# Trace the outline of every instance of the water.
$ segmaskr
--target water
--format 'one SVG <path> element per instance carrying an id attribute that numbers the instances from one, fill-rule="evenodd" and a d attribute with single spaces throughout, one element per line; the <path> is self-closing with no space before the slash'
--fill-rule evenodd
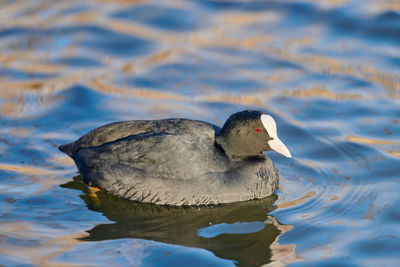
<path id="1" fill-rule="evenodd" d="M 231 266 L 311 266 L 398 266 L 400 262 L 400 71 L 400 6 L 398 0 L 376 1 L 132 1 L 0 1 L 0 264 L 6 266 Z M 71 160 L 57 150 L 58 145 L 71 141 L 100 125 L 119 120 L 176 117 L 199 119 L 221 125 L 231 113 L 245 109 L 258 109 L 272 114 L 276 119 L 280 136 L 292 153 L 294 159 L 287 159 L 275 153 L 268 153 L 280 171 L 280 187 L 276 195 L 267 199 L 217 207 L 187 208 L 171 208 L 140 204 L 114 198 L 103 192 L 99 193 L 100 204 L 90 199 Z"/>

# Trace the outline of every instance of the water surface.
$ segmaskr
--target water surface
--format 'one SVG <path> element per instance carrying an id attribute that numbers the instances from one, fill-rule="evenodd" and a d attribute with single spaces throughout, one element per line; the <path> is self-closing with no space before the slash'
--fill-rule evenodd
<path id="1" fill-rule="evenodd" d="M 400 261 L 400 47 L 400 6 L 397 0 L 377 1 L 177 1 L 44 1 L 1 1 L 0 9 L 0 261 L 3 266 L 55 266 L 262 266 L 398 266 Z M 255 109 L 267 112 L 276 119 L 280 136 L 292 153 L 292 159 L 268 152 L 280 172 L 280 187 L 274 196 L 266 199 L 216 207 L 176 208 L 140 204 L 115 198 L 104 192 L 99 193 L 99 203 L 90 199 L 72 161 L 56 149 L 58 145 L 74 140 L 94 128 L 113 121 L 178 117 L 203 120 L 220 125 L 233 113 L 244 109 Z"/>

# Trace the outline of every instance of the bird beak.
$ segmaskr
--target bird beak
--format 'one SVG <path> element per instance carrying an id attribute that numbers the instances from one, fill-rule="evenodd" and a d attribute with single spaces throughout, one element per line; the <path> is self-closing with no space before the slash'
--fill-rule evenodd
<path id="1" fill-rule="evenodd" d="M 275 137 L 275 138 L 269 141 L 268 142 L 269 145 L 271 149 L 289 158 L 291 158 L 291 154 L 288 149 L 282 142 L 278 137 Z"/>

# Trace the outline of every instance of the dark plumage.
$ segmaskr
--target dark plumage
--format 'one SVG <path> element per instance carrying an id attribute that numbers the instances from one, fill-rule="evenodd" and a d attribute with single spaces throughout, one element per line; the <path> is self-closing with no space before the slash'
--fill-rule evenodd
<path id="1" fill-rule="evenodd" d="M 275 123 L 267 122 L 273 118 L 259 111 L 243 111 L 234 114 L 227 120 L 222 129 L 206 122 L 183 119 L 143 120 L 112 123 L 95 129 L 72 143 L 60 146 L 59 149 L 73 158 L 85 182 L 89 185 L 101 188 L 119 197 L 142 202 L 166 205 L 202 205 L 234 202 L 266 197 L 274 193 L 278 185 L 278 173 L 271 160 L 261 152 L 274 149 L 287 156 L 291 156 L 288 150 L 283 151 L 275 148 L 272 142 L 280 142 L 276 135 Z"/>

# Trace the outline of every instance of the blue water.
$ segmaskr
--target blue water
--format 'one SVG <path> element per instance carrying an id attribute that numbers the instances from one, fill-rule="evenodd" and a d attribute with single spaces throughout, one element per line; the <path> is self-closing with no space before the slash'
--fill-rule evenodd
<path id="1" fill-rule="evenodd" d="M 0 7 L 0 265 L 9 266 L 299 266 L 400 266 L 400 6 L 397 0 L 377 1 L 202 1 L 38 1 L 1 1 Z M 57 146 L 74 140 L 94 128 L 113 121 L 175 117 L 198 119 L 221 125 L 232 113 L 246 109 L 263 110 L 277 120 L 279 135 L 292 153 L 292 160 L 268 151 L 280 173 L 280 187 L 274 196 L 266 199 L 216 207 L 186 208 L 162 207 L 116 199 L 105 192 L 98 193 L 99 203 L 90 199 L 72 160 L 57 150 Z"/>

